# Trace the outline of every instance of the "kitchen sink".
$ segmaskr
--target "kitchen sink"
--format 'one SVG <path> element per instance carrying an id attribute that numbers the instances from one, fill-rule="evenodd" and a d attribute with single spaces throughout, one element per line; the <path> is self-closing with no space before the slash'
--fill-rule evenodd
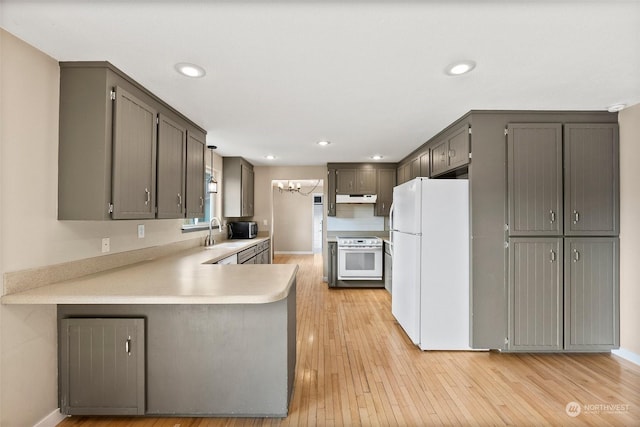
<path id="1" fill-rule="evenodd" d="M 232 248 L 237 248 L 243 246 L 244 246 L 248 243 L 239 241 L 237 242 L 231 242 L 225 241 L 225 242 L 217 244 L 212 245 L 214 246 L 209 246 L 206 248 L 211 249 L 221 248 L 222 249 L 227 248 L 234 249 Z"/>

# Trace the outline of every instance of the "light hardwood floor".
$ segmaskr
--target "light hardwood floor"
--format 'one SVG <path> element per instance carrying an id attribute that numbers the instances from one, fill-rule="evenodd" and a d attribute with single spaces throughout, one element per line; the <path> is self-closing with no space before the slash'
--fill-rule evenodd
<path id="1" fill-rule="evenodd" d="M 70 417 L 58 425 L 65 427 L 103 426 L 109 427 L 302 426 L 356 426 L 495 425 L 615 425 L 640 426 L 640 367 L 616 356 L 605 354 L 503 354 L 495 352 L 422 352 L 410 343 L 390 313 L 390 295 L 383 289 L 329 289 L 322 281 L 322 258 L 318 255 L 303 256 L 277 256 L 275 262 L 299 264 L 297 322 L 297 362 L 294 392 L 287 419 L 204 418 Z M 565 409 L 571 401 L 580 404 L 581 414 L 571 418 Z"/>

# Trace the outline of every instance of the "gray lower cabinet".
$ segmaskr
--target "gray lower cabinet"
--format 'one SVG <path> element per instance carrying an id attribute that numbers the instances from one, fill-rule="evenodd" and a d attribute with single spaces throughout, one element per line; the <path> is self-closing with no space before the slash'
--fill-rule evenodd
<path id="1" fill-rule="evenodd" d="M 615 237 L 573 237 L 569 238 L 555 237 L 524 237 L 509 239 L 509 351 L 607 351 L 619 347 L 619 240 Z"/>
<path id="2" fill-rule="evenodd" d="M 145 320 L 141 318 L 65 318 L 60 320 L 59 337 L 59 395 L 61 412 L 70 415 L 141 415 L 145 413 Z"/>
<path id="3" fill-rule="evenodd" d="M 243 250 L 238 253 L 238 264 L 270 264 L 270 240 L 265 240 Z"/>
<path id="4" fill-rule="evenodd" d="M 328 275 L 327 279 L 329 287 L 336 287 L 337 285 L 338 268 L 337 263 L 337 242 L 328 242 Z"/>
<path id="5" fill-rule="evenodd" d="M 610 238 L 572 238 L 565 238 L 565 278 L 564 301 L 565 312 L 564 323 L 565 334 L 564 339 L 565 349 L 575 351 L 587 351 L 608 350 L 619 347 L 619 239 L 614 237 Z"/>
<path id="6" fill-rule="evenodd" d="M 509 283 L 510 295 L 509 314 L 510 320 L 509 345 L 511 350 L 551 350 L 561 350 L 563 346 L 563 313 L 562 238 L 511 238 L 509 245 L 510 255 L 509 270 L 510 274 Z"/>

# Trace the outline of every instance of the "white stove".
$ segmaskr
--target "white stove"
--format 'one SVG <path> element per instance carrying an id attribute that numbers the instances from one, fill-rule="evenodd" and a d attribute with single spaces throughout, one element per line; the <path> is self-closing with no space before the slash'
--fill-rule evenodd
<path id="1" fill-rule="evenodd" d="M 383 242 L 381 238 L 377 237 L 337 237 L 338 249 L 338 280 L 382 280 L 382 254 Z"/>

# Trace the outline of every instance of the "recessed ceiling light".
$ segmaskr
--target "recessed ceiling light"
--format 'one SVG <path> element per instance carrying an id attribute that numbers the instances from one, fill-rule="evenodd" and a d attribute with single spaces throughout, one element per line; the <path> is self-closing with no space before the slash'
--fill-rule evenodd
<path id="1" fill-rule="evenodd" d="M 181 74 L 188 77 L 196 78 L 203 77 L 207 72 L 201 67 L 197 65 L 189 63 L 177 63 L 174 68 Z"/>
<path id="2" fill-rule="evenodd" d="M 275 160 L 276 158 L 276 156 L 271 154 L 267 155 L 264 157 L 269 160 Z"/>
<path id="3" fill-rule="evenodd" d="M 371 158 L 371 159 L 376 160 L 382 160 L 383 158 L 383 156 L 381 155 L 373 155 Z"/>
<path id="4" fill-rule="evenodd" d="M 446 67 L 445 72 L 447 74 L 453 76 L 461 75 L 467 73 L 471 71 L 475 68 L 476 64 L 473 60 L 465 60 L 463 61 L 459 61 L 452 63 Z"/>
<path id="5" fill-rule="evenodd" d="M 618 112 L 622 110 L 626 107 L 626 104 L 616 104 L 608 107 L 607 110 L 610 112 Z"/>
<path id="6" fill-rule="evenodd" d="M 326 140 L 322 140 L 324 141 L 319 141 L 317 144 L 321 146 L 327 146 L 331 144 L 331 142 Z"/>

